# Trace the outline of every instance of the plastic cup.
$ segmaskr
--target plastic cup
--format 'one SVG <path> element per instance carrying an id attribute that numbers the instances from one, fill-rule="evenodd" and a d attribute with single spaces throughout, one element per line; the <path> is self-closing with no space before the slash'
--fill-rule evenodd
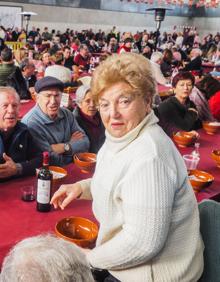
<path id="1" fill-rule="evenodd" d="M 21 188 L 21 198 L 23 201 L 30 202 L 35 200 L 35 195 L 34 186 L 32 185 L 27 185 L 29 186 L 25 186 Z"/>
<path id="2" fill-rule="evenodd" d="M 193 170 L 195 170 L 196 169 L 198 164 L 200 160 L 201 159 L 197 156 L 188 154 L 189 155 L 183 155 L 183 158 L 186 165 L 188 171 Z"/>

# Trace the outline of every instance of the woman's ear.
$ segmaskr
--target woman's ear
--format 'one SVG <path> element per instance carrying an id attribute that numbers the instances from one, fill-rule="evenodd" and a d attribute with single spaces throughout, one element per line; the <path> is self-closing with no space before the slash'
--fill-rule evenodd
<path id="1" fill-rule="evenodd" d="M 152 108 L 152 104 L 153 98 L 151 97 L 149 97 L 145 99 L 144 100 L 145 105 L 146 113 L 149 113 L 150 112 Z"/>

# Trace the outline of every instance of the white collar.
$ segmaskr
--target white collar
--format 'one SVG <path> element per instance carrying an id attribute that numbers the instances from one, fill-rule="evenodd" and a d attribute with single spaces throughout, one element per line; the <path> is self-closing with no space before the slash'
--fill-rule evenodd
<path id="1" fill-rule="evenodd" d="M 138 137 L 141 132 L 143 128 L 151 126 L 157 123 L 158 122 L 158 118 L 155 115 L 153 110 L 151 110 L 151 111 L 136 127 L 123 136 L 119 138 L 114 137 L 106 130 L 105 134 L 106 136 L 106 146 L 114 153 L 116 153 L 122 150 L 123 149 Z"/>

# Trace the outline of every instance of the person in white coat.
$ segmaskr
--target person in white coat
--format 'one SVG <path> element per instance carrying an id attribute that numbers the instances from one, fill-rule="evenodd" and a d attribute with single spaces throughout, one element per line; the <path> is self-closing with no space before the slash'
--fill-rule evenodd
<path id="1" fill-rule="evenodd" d="M 155 85 L 149 61 L 139 54 L 126 53 L 119 55 L 113 55 L 97 67 L 92 78 L 92 94 L 98 106 L 103 123 L 106 129 L 106 140 L 98 153 L 95 172 L 92 178 L 67 185 L 62 185 L 52 198 L 51 202 L 55 208 L 59 207 L 63 210 L 73 199 L 93 199 L 93 212 L 100 226 L 95 249 L 89 250 L 83 249 L 91 266 L 95 268 L 108 270 L 107 278 L 97 281 L 148 282 L 154 281 L 175 282 L 179 281 L 183 282 L 196 281 L 200 278 L 203 270 L 203 244 L 199 229 L 199 220 L 198 207 L 194 193 L 189 181 L 187 171 L 181 156 L 173 143 L 160 127 L 157 118 L 151 108 L 153 96 L 155 92 Z"/>

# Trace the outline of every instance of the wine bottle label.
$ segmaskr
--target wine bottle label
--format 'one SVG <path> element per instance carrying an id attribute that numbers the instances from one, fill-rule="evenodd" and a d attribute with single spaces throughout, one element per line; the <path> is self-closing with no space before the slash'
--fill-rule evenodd
<path id="1" fill-rule="evenodd" d="M 46 180 L 38 179 L 37 192 L 37 202 L 43 204 L 48 204 L 50 201 L 50 196 L 51 182 L 50 180 Z"/>

